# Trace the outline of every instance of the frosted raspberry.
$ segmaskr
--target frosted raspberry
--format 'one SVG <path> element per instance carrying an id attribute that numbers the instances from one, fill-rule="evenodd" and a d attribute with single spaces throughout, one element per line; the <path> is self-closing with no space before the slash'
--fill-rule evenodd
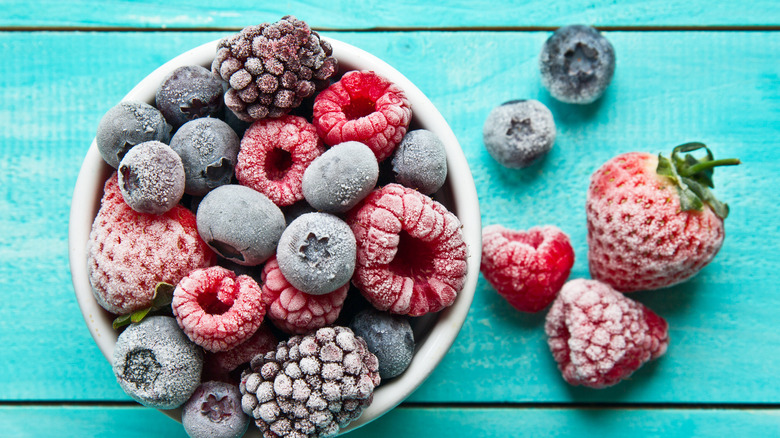
<path id="1" fill-rule="evenodd" d="M 493 225 L 483 229 L 483 238 L 481 272 L 499 294 L 518 310 L 526 312 L 538 312 L 551 303 L 568 277 L 574 262 L 574 253 L 568 236 L 555 226 L 534 227 L 527 231 L 516 231 L 507 229 L 500 225 Z"/>
<path id="2" fill-rule="evenodd" d="M 467 251 L 462 232 L 460 221 L 441 204 L 416 191 L 397 184 L 390 184 L 374 191 L 350 212 L 348 220 L 357 241 L 357 265 L 352 281 L 374 307 L 394 313 L 415 316 L 438 311 L 452 304 L 463 286 L 467 270 Z"/>
<path id="3" fill-rule="evenodd" d="M 547 315 L 545 327 L 549 346 L 565 380 L 573 385 L 581 385 L 593 388 L 602 388 L 613 385 L 626 378 L 648 361 L 664 354 L 668 345 L 668 325 L 665 320 L 641 304 L 628 298 L 605 284 L 594 280 L 575 279 L 565 284 Z"/>
<path id="4" fill-rule="evenodd" d="M 204 361 L 204 381 L 210 380 L 231 381 L 229 374 L 243 364 L 249 363 L 257 354 L 263 355 L 276 348 L 278 341 L 266 324 L 261 324 L 257 331 L 246 341 L 229 350 L 213 353 L 206 353 Z"/>
<path id="5" fill-rule="evenodd" d="M 125 314 L 151 306 L 156 284 L 160 282 L 175 284 L 192 270 L 213 265 L 216 261 L 216 256 L 200 238 L 197 232 L 195 216 L 188 210 L 178 205 L 162 215 L 137 213 L 124 202 L 118 184 L 117 174 L 115 172 L 105 184 L 101 207 L 93 223 L 87 246 L 89 279 L 97 302 L 110 313 Z"/>
<path id="6" fill-rule="evenodd" d="M 287 206 L 303 199 L 302 182 L 304 171 L 313 160 L 323 153 L 325 149 L 316 133 L 316 129 L 302 117 L 288 115 L 278 119 L 265 119 L 255 122 L 245 133 L 242 139 L 235 172 L 240 184 L 247 186 L 264 194 L 278 206 Z"/>
<path id="7" fill-rule="evenodd" d="M 277 259 L 273 256 L 264 266 L 262 274 L 262 295 L 269 317 L 276 327 L 288 333 L 301 334 L 332 324 L 338 317 L 347 295 L 349 283 L 345 284 L 334 291 L 323 295 L 313 295 L 307 294 L 293 287 L 286 279 L 279 268 Z"/>
<path id="8" fill-rule="evenodd" d="M 412 116 L 411 106 L 404 93 L 398 86 L 372 71 L 350 71 L 343 75 L 341 79 L 317 95 L 313 109 L 313 121 L 318 133 L 325 143 L 331 146 L 350 141 L 356 141 L 366 144 L 374 153 L 380 162 L 391 155 L 406 133 Z"/>
<path id="9" fill-rule="evenodd" d="M 265 309 L 262 302 L 260 287 L 254 279 L 246 275 L 236 276 L 233 272 L 219 266 L 194 271 L 180 281 L 175 290 L 172 303 L 173 313 L 179 325 L 192 341 L 212 352 L 226 351 L 248 340 L 255 332 L 261 324 L 265 314 Z"/>

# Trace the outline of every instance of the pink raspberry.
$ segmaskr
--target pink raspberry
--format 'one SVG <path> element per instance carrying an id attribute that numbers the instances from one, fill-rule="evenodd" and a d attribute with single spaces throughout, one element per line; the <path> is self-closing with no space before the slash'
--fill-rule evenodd
<path id="1" fill-rule="evenodd" d="M 303 199 L 302 182 L 304 171 L 313 160 L 323 153 L 325 149 L 317 135 L 315 127 L 301 117 L 288 115 L 278 119 L 263 119 L 252 124 L 246 131 L 242 139 L 235 169 L 236 176 L 240 184 L 247 186 L 264 194 L 278 206 L 287 206 Z"/>
<path id="2" fill-rule="evenodd" d="M 180 281 L 173 293 L 172 309 L 179 325 L 192 341 L 209 351 L 216 352 L 229 350 L 246 341 L 253 335 L 262 322 L 265 314 L 260 288 L 256 281 L 249 276 L 243 275 L 236 277 L 235 273 L 220 266 L 214 266 L 209 268 L 194 271 Z"/>
<path id="3" fill-rule="evenodd" d="M 484 276 L 500 295 L 518 310 L 526 312 L 538 312 L 551 303 L 567 279 L 574 262 L 574 253 L 568 236 L 555 226 L 534 227 L 527 231 L 516 231 L 507 229 L 500 225 L 493 225 L 483 229 L 483 238 L 481 270 Z"/>
<path id="4" fill-rule="evenodd" d="M 349 282 L 334 291 L 323 295 L 313 295 L 307 294 L 293 287 L 282 274 L 275 255 L 264 266 L 262 274 L 262 295 L 269 317 L 276 327 L 288 333 L 295 334 L 302 334 L 332 324 L 337 319 L 342 308 L 349 288 Z"/>
<path id="5" fill-rule="evenodd" d="M 203 381 L 214 380 L 233 382 L 229 374 L 243 364 L 249 363 L 257 354 L 263 355 L 276 348 L 278 341 L 266 324 L 261 324 L 257 331 L 246 341 L 229 350 L 213 353 L 206 353 L 204 361 L 204 376 Z"/>
<path id="6" fill-rule="evenodd" d="M 313 109 L 313 121 L 318 133 L 325 143 L 332 146 L 349 141 L 357 141 L 367 145 L 374 153 L 380 162 L 391 155 L 406 133 L 412 116 L 411 106 L 404 93 L 398 86 L 372 71 L 351 71 L 343 75 L 341 79 L 317 95 Z"/>
<path id="7" fill-rule="evenodd" d="M 195 216 L 188 209 L 178 206 L 161 215 L 137 213 L 123 201 L 116 172 L 105 183 L 101 207 L 93 223 L 87 246 L 89 279 L 97 302 L 108 311 L 115 314 L 125 314 L 151 306 L 156 284 L 163 281 L 174 285 L 192 270 L 213 265 L 217 257 L 198 235 Z"/>
<path id="8" fill-rule="evenodd" d="M 593 388 L 603 388 L 613 385 L 626 378 L 648 361 L 664 354 L 668 345 L 668 325 L 665 320 L 641 304 L 626 297 L 606 284 L 593 280 L 576 279 L 565 283 L 547 316 L 545 327 L 549 346 L 565 380 L 573 385 L 581 385 Z"/>
<path id="9" fill-rule="evenodd" d="M 357 241 L 357 264 L 352 281 L 371 304 L 379 310 L 387 310 L 393 313 L 415 316 L 438 311 L 452 304 L 463 286 L 467 271 L 467 250 L 458 218 L 439 203 L 416 191 L 397 184 L 391 184 L 372 192 L 350 212 L 348 220 Z"/>

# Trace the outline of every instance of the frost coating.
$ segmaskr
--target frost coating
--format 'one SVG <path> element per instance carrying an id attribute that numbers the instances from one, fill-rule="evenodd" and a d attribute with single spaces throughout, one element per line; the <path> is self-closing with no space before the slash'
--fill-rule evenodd
<path id="1" fill-rule="evenodd" d="M 117 168 L 124 155 L 134 146 L 147 141 L 159 141 L 165 143 L 170 141 L 172 128 L 166 121 L 161 112 L 151 105 L 141 102 L 128 101 L 120 103 L 110 109 L 102 118 L 97 129 L 96 140 L 98 149 L 105 162 L 114 168 Z"/>
<path id="2" fill-rule="evenodd" d="M 128 205 L 136 211 L 143 213 L 162 214 L 174 207 L 181 200 L 185 186 L 185 173 L 180 156 L 166 144 L 156 141 L 142 143 L 131 149 L 124 157 L 118 166 L 118 182 L 123 198 Z"/>
<path id="3" fill-rule="evenodd" d="M 210 70 L 198 65 L 179 67 L 167 75 L 156 92 L 155 101 L 156 107 L 160 109 L 165 118 L 174 128 L 178 128 L 189 121 L 200 118 L 213 117 L 218 117 L 223 107 L 223 90 L 221 82 L 211 74 Z"/>
<path id="4" fill-rule="evenodd" d="M 552 113 L 545 105 L 535 100 L 519 100 L 507 102 L 493 109 L 489 114 L 483 126 L 483 141 L 487 150 L 492 157 L 502 165 L 509 168 L 525 168 L 542 158 L 553 146 L 556 136 L 556 129 Z"/>
<path id="5" fill-rule="evenodd" d="M 221 120 L 214 118 L 201 118 L 187 122 L 181 126 L 172 139 L 170 146 L 181 157 L 186 176 L 186 182 L 185 191 L 189 194 L 199 196 L 205 195 L 211 190 L 220 186 L 229 184 L 232 179 L 240 146 L 239 138 L 230 126 Z"/>
<path id="6" fill-rule="evenodd" d="M 370 193 L 377 183 L 379 175 L 379 168 L 376 158 L 371 150 L 363 144 L 358 142 L 347 142 L 335 145 L 313 161 L 305 170 L 302 183 L 303 196 L 309 204 L 317 210 L 332 213 L 343 213 L 354 207 L 357 203 Z"/>
<path id="7" fill-rule="evenodd" d="M 219 381 L 208 381 L 200 384 L 191 397 L 182 408 L 182 425 L 190 438 L 239 438 L 244 435 L 250 422 L 249 418 L 243 411 L 241 407 L 241 400 L 242 396 L 237 386 Z"/>
<path id="8" fill-rule="evenodd" d="M 430 195 L 442 188 L 447 176 L 447 164 L 445 147 L 437 135 L 431 131 L 423 129 L 418 129 L 407 133 L 396 150 L 392 160 L 393 171 L 397 182 L 403 185 L 417 190 L 426 195 Z"/>

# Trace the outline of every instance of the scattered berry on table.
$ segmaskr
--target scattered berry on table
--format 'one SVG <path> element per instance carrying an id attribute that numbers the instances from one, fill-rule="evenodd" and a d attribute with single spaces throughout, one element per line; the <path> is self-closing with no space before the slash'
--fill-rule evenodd
<path id="1" fill-rule="evenodd" d="M 611 81 L 615 70 L 615 51 L 610 42 L 593 27 L 581 25 L 570 25 L 558 29 L 545 43 L 540 54 L 540 64 L 542 83 L 554 98 L 565 103 L 580 104 L 589 104 L 601 97 Z"/>
<path id="2" fill-rule="evenodd" d="M 223 87 L 221 81 L 212 75 L 208 69 L 198 65 L 191 65 L 177 68 L 164 79 L 156 93 L 155 104 L 165 118 L 175 129 L 192 120 L 207 117 L 220 117 L 223 107 Z"/>
<path id="3" fill-rule="evenodd" d="M 412 115 L 411 106 L 404 93 L 398 86 L 372 71 L 351 71 L 344 74 L 341 79 L 317 95 L 313 109 L 313 121 L 318 133 L 325 143 L 332 146 L 349 141 L 356 141 L 366 144 L 375 154 L 379 162 L 390 156 L 406 134 Z"/>
<path id="4" fill-rule="evenodd" d="M 257 354 L 264 354 L 276 348 L 278 340 L 264 322 L 249 339 L 234 347 L 229 350 L 218 352 L 206 352 L 204 360 L 204 378 L 229 382 L 232 381 L 229 374 L 244 364 L 248 364 Z M 266 313 L 266 318 L 270 315 Z"/>
<path id="5" fill-rule="evenodd" d="M 123 198 L 128 205 L 136 211 L 143 213 L 162 214 L 174 207 L 181 200 L 185 186 L 185 173 L 181 159 L 177 153 L 167 145 L 158 141 L 150 141 L 139 144 L 125 154 L 118 167 L 118 182 Z"/>
<path id="6" fill-rule="evenodd" d="M 113 355 L 113 370 L 119 384 L 128 395 L 145 406 L 161 409 L 172 409 L 180 406 L 187 401 L 200 383 L 203 364 L 203 351 L 184 335 L 173 318 L 165 316 L 150 316 L 137 323 L 131 324 L 118 336 Z"/>
<path id="7" fill-rule="evenodd" d="M 555 226 L 533 227 L 526 231 L 518 231 L 507 229 L 500 225 L 492 225 L 483 229 L 483 238 L 481 270 L 484 276 L 500 295 L 508 301 L 515 309 L 526 312 L 539 312 L 552 302 L 567 279 L 574 262 L 574 252 L 568 236 Z"/>
<path id="8" fill-rule="evenodd" d="M 394 154 L 392 160 L 393 172 L 398 183 L 417 190 L 426 195 L 430 195 L 442 188 L 447 176 L 447 166 L 446 151 L 444 145 L 436 134 L 431 131 L 423 129 L 418 129 L 407 132 Z"/>
<path id="9" fill-rule="evenodd" d="M 490 155 L 503 166 L 510 168 L 522 168 L 529 167 L 547 154 L 553 146 L 556 136 L 556 129 L 552 113 L 544 104 L 535 100 L 514 100 L 495 107 L 489 114 L 483 126 L 483 142 Z"/>
<path id="10" fill-rule="evenodd" d="M 379 364 L 379 374 L 382 379 L 389 379 L 398 376 L 406 370 L 411 362 L 414 352 L 415 344 L 411 326 L 407 317 L 400 315 L 394 315 L 374 309 L 365 309 L 356 315 L 349 326 L 356 335 L 364 339 L 370 351 L 377 356 Z"/>
<path id="11" fill-rule="evenodd" d="M 237 386 L 229 383 L 214 381 L 207 381 L 199 385 L 188 401 L 184 405 L 182 411 L 182 425 L 190 438 L 239 438 L 244 435 L 250 422 L 250 418 L 243 412 L 241 405 L 242 396 Z"/>
<path id="12" fill-rule="evenodd" d="M 96 142 L 98 150 L 105 162 L 116 169 L 124 156 L 135 145 L 148 141 L 157 141 L 168 143 L 171 137 L 171 126 L 167 123 L 161 112 L 149 104 L 141 102 L 130 101 L 121 102 L 109 110 L 102 118 L 97 129 Z"/>
<path id="13" fill-rule="evenodd" d="M 566 381 L 573 385 L 581 385 L 593 388 L 604 388 L 615 384 L 628 377 L 645 363 L 664 354 L 668 345 L 668 325 L 665 320 L 640 303 L 634 301 L 603 283 L 593 280 L 576 279 L 566 283 L 563 287 L 546 317 L 545 329 L 550 349 Z"/>
<path id="14" fill-rule="evenodd" d="M 318 210 L 331 213 L 343 213 L 350 209 L 371 192 L 376 185 L 379 175 L 379 168 L 376 158 L 371 150 L 364 144 L 352 141 L 335 145 L 314 160 L 305 170 L 302 182 L 303 196 L 310 205 Z"/>
<path id="15" fill-rule="evenodd" d="M 244 186 L 232 184 L 219 187 L 213 190 L 200 202 L 197 212 L 197 226 L 201 237 L 209 246 L 221 256 L 241 265 L 252 266 L 262 263 L 275 253 L 278 242 L 285 228 L 285 219 L 280 209 L 263 194 Z"/>

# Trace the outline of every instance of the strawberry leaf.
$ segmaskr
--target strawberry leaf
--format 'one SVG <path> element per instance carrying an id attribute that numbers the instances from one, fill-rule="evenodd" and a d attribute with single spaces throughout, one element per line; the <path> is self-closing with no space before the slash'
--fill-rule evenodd
<path id="1" fill-rule="evenodd" d="M 143 320 L 149 313 L 157 313 L 161 310 L 166 309 L 170 309 L 171 304 L 175 287 L 169 283 L 159 282 L 155 287 L 155 289 L 151 305 L 145 308 L 137 310 L 129 314 L 119 316 L 112 322 L 112 326 L 115 330 L 132 323 L 137 323 Z"/>
<path id="2" fill-rule="evenodd" d="M 134 312 L 130 314 L 130 319 L 132 323 L 137 323 L 141 321 L 151 310 L 151 309 L 152 308 L 148 307 Z"/>
<path id="3" fill-rule="evenodd" d="M 112 323 L 112 327 L 116 330 L 120 328 L 129 324 L 130 324 L 131 320 L 131 315 L 127 314 L 128 315 L 122 315 L 116 318 Z"/>

